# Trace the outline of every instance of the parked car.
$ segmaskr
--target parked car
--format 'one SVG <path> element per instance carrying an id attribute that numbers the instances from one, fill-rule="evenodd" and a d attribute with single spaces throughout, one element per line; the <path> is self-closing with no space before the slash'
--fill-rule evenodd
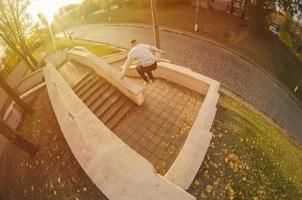
<path id="1" fill-rule="evenodd" d="M 280 25 L 278 23 L 274 22 L 273 21 L 269 28 L 269 30 L 275 34 L 275 35 L 279 35 L 280 29 Z"/>

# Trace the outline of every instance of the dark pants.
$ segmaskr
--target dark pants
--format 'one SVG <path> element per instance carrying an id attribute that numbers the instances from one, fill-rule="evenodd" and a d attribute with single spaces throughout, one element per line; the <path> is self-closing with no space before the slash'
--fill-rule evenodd
<path id="1" fill-rule="evenodd" d="M 154 81 L 154 78 L 152 72 L 154 70 L 157 68 L 157 63 L 155 62 L 154 64 L 149 66 L 143 67 L 139 65 L 137 65 L 136 69 L 140 76 L 147 82 L 149 82 L 145 74 L 146 73 L 150 79 Z"/>

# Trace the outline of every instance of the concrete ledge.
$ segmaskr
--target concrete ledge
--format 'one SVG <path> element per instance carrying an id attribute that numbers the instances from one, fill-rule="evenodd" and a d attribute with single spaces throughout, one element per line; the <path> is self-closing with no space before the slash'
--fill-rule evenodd
<path id="1" fill-rule="evenodd" d="M 18 83 L 17 87 L 17 91 L 21 94 L 25 93 L 35 87 L 44 82 L 44 78 L 43 69 L 40 69 L 33 72 L 24 78 Z"/>
<path id="2" fill-rule="evenodd" d="M 115 54 L 102 57 L 100 57 L 104 60 L 103 61 L 110 64 L 116 62 L 121 61 L 126 59 L 128 55 L 128 52 L 126 51 L 122 51 L 122 52 Z"/>
<path id="3" fill-rule="evenodd" d="M 58 52 L 56 53 L 46 57 L 45 59 L 45 63 L 51 63 L 57 68 L 64 64 L 66 62 L 67 54 L 67 50 L 62 50 L 64 51 Z"/>
<path id="4" fill-rule="evenodd" d="M 27 72 L 29 69 L 28 65 L 22 60 L 21 62 L 17 64 L 17 65 L 11 73 L 7 76 L 6 81 L 9 85 L 13 88 L 17 87 L 18 84 L 23 77 Z M 0 87 L 0 116 L 3 116 L 6 109 L 7 109 L 8 105 L 8 103 L 7 103 L 10 99 L 8 95 L 3 88 Z"/>
<path id="5" fill-rule="evenodd" d="M 20 95 L 21 98 L 28 102 L 35 97 L 38 91 L 43 87 L 44 87 L 43 69 L 40 69 L 33 72 L 24 78 L 20 79 L 15 88 Z M 11 98 L 7 98 L 7 100 L 5 104 L 5 108 L 3 108 L 2 115 L 4 120 L 11 128 L 15 130 L 18 126 L 20 123 L 22 119 L 22 111 L 19 107 L 15 105 L 15 103 Z M 4 96 L 7 96 L 6 92 Z"/>
<path id="6" fill-rule="evenodd" d="M 171 167 L 166 174 L 165 177 L 166 178 L 175 184 L 185 189 L 188 189 L 197 173 L 206 154 L 207 150 L 212 138 L 212 133 L 201 129 L 202 127 L 195 123 L 192 128 L 190 133 L 180 153 L 176 159 Z"/>
<path id="7" fill-rule="evenodd" d="M 22 119 L 22 111 L 17 105 L 16 107 L 16 103 L 13 101 L 8 108 L 5 113 L 3 119 L 9 127 L 13 129 L 14 130 L 16 130 L 20 123 Z M 30 102 L 31 99 L 35 98 L 38 93 L 45 85 L 45 83 L 42 83 L 40 84 L 26 92 L 19 97 L 27 103 Z"/>
<path id="8" fill-rule="evenodd" d="M 165 178 L 183 188 L 188 189 L 197 173 L 205 156 L 211 140 L 212 136 L 210 129 L 214 120 L 217 111 L 216 106 L 220 94 L 218 94 L 220 83 L 214 80 L 197 73 L 189 69 L 171 63 L 159 62 L 158 67 L 154 74 L 155 77 L 162 78 L 186 87 L 206 96 L 201 108 L 182 149 L 178 156 L 166 174 Z M 134 67 L 131 67 L 126 75 L 138 77 L 138 75 Z"/>
<path id="9" fill-rule="evenodd" d="M 69 61 L 67 62 L 59 68 L 58 69 L 61 75 L 64 79 L 72 88 L 80 82 L 86 76 L 92 72 L 90 69 L 84 66 L 80 65 L 75 65 L 71 62 Z"/>
<path id="10" fill-rule="evenodd" d="M 129 147 L 105 126 L 86 106 L 76 95 L 54 67 L 49 63 L 44 70 L 49 96 L 61 129 L 74 155 L 83 169 L 99 189 L 111 200 L 168 200 L 193 200 L 195 198 L 179 187 L 173 184 L 156 173 L 154 167 L 145 159 Z"/>
<path id="11" fill-rule="evenodd" d="M 68 52 L 68 59 L 72 61 L 75 61 L 88 67 L 100 75 L 118 89 L 126 96 L 133 100 L 137 105 L 141 105 L 144 101 L 143 92 L 143 87 L 142 87 L 131 80 L 127 78 L 122 79 L 118 78 L 120 77 L 120 72 L 110 66 L 100 58 L 83 48 L 74 48 Z"/>

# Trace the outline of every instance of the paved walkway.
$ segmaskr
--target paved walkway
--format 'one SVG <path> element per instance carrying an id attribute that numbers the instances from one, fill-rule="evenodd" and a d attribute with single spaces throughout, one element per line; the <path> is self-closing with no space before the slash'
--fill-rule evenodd
<path id="1" fill-rule="evenodd" d="M 133 149 L 152 163 L 160 175 L 165 175 L 167 171 L 173 163 L 182 148 L 201 107 L 204 97 L 201 95 L 184 87 L 162 79 L 157 79 L 153 84 L 149 85 L 145 88 L 145 101 L 143 105 L 139 106 L 134 106 L 131 110 L 117 125 L 112 131 Z M 142 85 L 142 80 L 136 80 Z"/>
<path id="2" fill-rule="evenodd" d="M 166 31 L 161 31 L 162 49 L 167 52 L 166 58 L 170 59 L 174 63 L 188 67 L 196 71 L 219 81 L 228 88 L 239 94 L 252 104 L 259 110 L 265 113 L 282 127 L 288 131 L 289 135 L 293 137 L 298 143 L 302 145 L 302 110 L 289 96 L 286 92 L 267 75 L 257 68 L 239 57 L 225 50 L 206 41 Z M 138 41 L 153 44 L 153 33 L 151 29 L 147 28 L 94 25 L 83 25 L 78 27 L 73 28 L 75 38 L 85 39 L 102 42 L 126 48 L 129 48 L 129 41 L 135 37 Z"/>

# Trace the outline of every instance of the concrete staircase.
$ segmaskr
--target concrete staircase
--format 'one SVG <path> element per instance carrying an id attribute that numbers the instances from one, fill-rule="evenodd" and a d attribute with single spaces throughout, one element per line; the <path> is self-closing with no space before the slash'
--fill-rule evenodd
<path id="1" fill-rule="evenodd" d="M 87 75 L 78 83 L 72 88 L 78 96 L 97 117 L 110 129 L 112 129 L 130 110 L 134 104 L 134 102 L 124 95 L 103 78 L 95 73 L 92 72 Z"/>

